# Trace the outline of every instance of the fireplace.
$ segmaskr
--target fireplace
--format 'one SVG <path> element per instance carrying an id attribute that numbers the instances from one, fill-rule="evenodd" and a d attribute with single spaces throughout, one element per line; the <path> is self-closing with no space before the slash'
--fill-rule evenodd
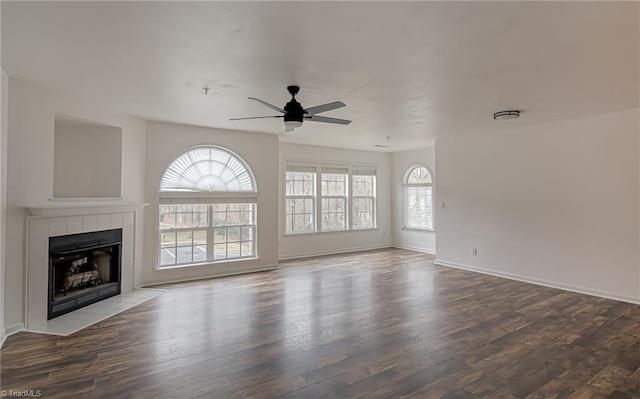
<path id="1" fill-rule="evenodd" d="M 122 229 L 107 230 L 54 237 L 49 237 L 49 265 L 48 320 L 99 301 L 120 294 L 121 290 L 121 271 Z"/>

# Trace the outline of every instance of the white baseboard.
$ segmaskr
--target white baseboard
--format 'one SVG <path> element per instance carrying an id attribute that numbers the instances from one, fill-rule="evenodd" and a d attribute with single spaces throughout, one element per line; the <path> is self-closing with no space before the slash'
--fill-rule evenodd
<path id="1" fill-rule="evenodd" d="M 24 323 L 20 323 L 12 325 L 6 328 L 2 331 L 2 338 L 0 344 L 1 348 L 7 338 L 8 337 L 21 331 L 25 330 L 25 326 Z"/>
<path id="2" fill-rule="evenodd" d="M 640 304 L 640 298 L 614 293 L 561 283 L 510 273 L 493 270 L 439 259 L 435 259 L 434 263 L 438 265 L 460 269 L 471 271 L 494 276 L 508 279 L 567 291 L 610 299 L 625 302 L 636 304 Z"/>
<path id="3" fill-rule="evenodd" d="M 382 245 L 359 247 L 345 249 L 308 252 L 279 256 L 278 260 L 285 260 L 307 258 L 321 256 L 337 254 L 342 254 L 349 253 L 360 252 L 379 249 L 383 249 L 393 247 L 389 244 L 384 244 L 386 245 Z"/>
<path id="4" fill-rule="evenodd" d="M 142 288 L 151 288 L 160 285 L 176 283 L 192 281 L 204 280 L 221 277 L 253 273 L 258 272 L 274 270 L 279 268 L 278 264 L 273 265 L 263 266 L 256 268 L 248 269 L 244 269 L 240 271 L 225 272 L 217 273 L 212 273 L 211 275 L 198 277 L 164 280 L 156 282 L 147 283 L 143 283 Z"/>
<path id="5" fill-rule="evenodd" d="M 402 249 L 408 250 L 430 254 L 435 255 L 436 253 L 434 249 L 423 248 L 419 247 L 411 246 L 400 244 L 392 244 L 392 247 Z"/>

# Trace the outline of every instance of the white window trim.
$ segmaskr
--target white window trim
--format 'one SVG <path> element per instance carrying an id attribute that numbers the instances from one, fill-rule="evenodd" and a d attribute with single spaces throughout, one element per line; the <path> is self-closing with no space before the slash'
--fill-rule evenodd
<path id="1" fill-rule="evenodd" d="M 284 203 L 283 222 L 284 230 L 283 228 L 284 235 L 294 235 L 315 233 L 318 228 L 318 221 L 317 190 L 317 166 L 315 163 L 303 162 L 291 162 L 285 161 L 284 166 L 283 182 L 284 196 Z M 313 230 L 295 231 L 287 231 L 287 224 L 286 220 L 288 203 L 288 199 L 312 199 Z M 309 168 L 308 173 L 314 173 L 314 187 L 311 195 L 288 195 L 286 192 L 287 170 L 289 166 L 295 169 L 296 167 Z M 312 168 L 314 172 L 310 172 Z"/>
<path id="2" fill-rule="evenodd" d="M 158 197 L 158 202 L 161 204 L 203 204 L 226 203 L 256 203 L 259 195 L 255 192 L 223 192 L 212 194 L 207 193 L 163 192 Z"/>
<path id="3" fill-rule="evenodd" d="M 422 163 L 417 163 L 412 165 L 407 169 L 403 178 L 403 223 L 401 230 L 425 232 L 435 232 L 436 225 L 435 208 L 435 176 L 429 167 Z M 423 228 L 411 226 L 408 225 L 408 187 L 432 187 L 432 215 L 433 223 L 432 221 L 433 228 Z M 411 172 L 417 167 L 423 167 L 427 170 L 431 177 L 432 182 L 423 184 L 409 184 L 408 179 Z"/>
<path id="4" fill-rule="evenodd" d="M 377 188 L 378 184 L 377 179 L 377 170 L 373 169 L 375 173 L 371 174 L 375 177 L 373 190 L 375 195 L 371 196 L 358 196 L 352 195 L 350 201 L 350 211 L 351 217 L 349 218 L 350 224 L 350 230 L 359 231 L 377 229 Z M 372 226 L 359 228 L 353 227 L 353 201 L 358 198 L 367 198 L 372 200 Z M 351 193 L 353 193 L 353 176 L 366 176 L 368 175 L 354 173 L 353 170 L 357 168 L 351 165 L 349 175 L 351 176 L 350 189 Z"/>
<path id="5" fill-rule="evenodd" d="M 244 159 L 234 152 L 224 147 L 212 144 L 202 144 L 187 149 L 179 153 L 167 165 L 164 172 L 160 176 L 156 186 L 158 190 L 155 209 L 155 225 L 156 237 L 154 271 L 160 271 L 183 268 L 218 265 L 228 263 L 259 260 L 258 245 L 258 197 L 257 184 L 253 172 Z M 161 254 L 160 205 L 167 204 L 219 204 L 221 203 L 253 203 L 253 239 L 253 256 L 234 258 L 230 259 L 208 260 L 198 263 L 190 263 L 161 266 Z M 217 148 L 234 156 L 243 165 L 251 180 L 253 191 L 202 192 L 184 191 L 162 191 L 161 186 L 165 171 L 179 158 L 190 151 L 200 147 L 210 147 Z M 207 259 L 209 252 L 213 252 L 213 237 L 208 234 L 207 245 Z M 197 229 L 214 230 L 212 223 L 209 219 L 209 226 Z M 208 218 L 213 217 L 211 213 Z"/>
<path id="6" fill-rule="evenodd" d="M 337 164 L 321 163 L 318 170 L 320 173 L 316 176 L 319 177 L 320 183 L 318 187 L 319 206 L 318 211 L 319 219 L 318 232 L 338 232 L 351 230 L 351 205 L 350 201 L 351 195 L 351 190 L 350 186 L 351 182 L 351 170 L 349 165 L 341 164 Z M 339 199 L 344 201 L 344 228 L 330 229 L 323 229 L 322 222 L 322 218 L 323 214 L 322 209 L 322 199 Z M 322 174 L 336 174 L 344 176 L 344 195 L 322 195 Z M 324 173 L 323 169 L 335 169 L 335 171 L 328 170 Z M 336 172 L 340 172 L 342 171 L 347 173 L 333 173 Z"/>
<path id="7" fill-rule="evenodd" d="M 378 195 L 378 165 L 361 163 L 355 164 L 347 164 L 338 162 L 324 161 L 311 161 L 305 160 L 285 159 L 283 162 L 281 197 L 285 208 L 282 209 L 282 237 L 303 236 L 308 235 L 374 231 L 378 230 L 378 203 L 377 199 Z M 286 227 L 286 208 L 287 204 L 286 185 L 286 172 L 289 165 L 293 166 L 300 165 L 315 167 L 315 191 L 314 195 L 315 211 L 314 217 L 315 225 L 315 231 L 291 232 L 287 232 Z M 322 230 L 322 178 L 322 167 L 335 168 L 347 168 L 347 173 L 346 186 L 347 190 L 346 197 L 339 196 L 335 198 L 346 198 L 346 202 L 345 229 L 333 230 Z M 375 195 L 373 198 L 373 227 L 359 228 L 353 228 L 352 212 L 353 208 L 352 200 L 353 196 L 352 178 L 353 168 L 364 168 L 372 170 L 376 176 Z"/>
<path id="8" fill-rule="evenodd" d="M 158 196 L 157 205 L 155 210 L 156 240 L 156 245 L 154 271 L 160 271 L 170 269 L 198 266 L 208 266 L 223 264 L 229 262 L 243 261 L 260 259 L 258 252 L 257 196 L 253 195 L 254 201 L 217 201 L 214 196 L 208 197 L 204 196 L 199 199 L 203 200 L 199 202 L 162 202 L 162 200 L 170 200 L 173 198 L 168 195 Z M 253 228 L 253 256 L 239 257 L 228 259 L 215 259 L 209 260 L 209 253 L 213 254 L 213 235 L 208 233 L 210 229 L 212 233 L 215 227 L 210 219 L 214 216 L 209 210 L 209 221 L 207 227 L 199 227 L 192 229 L 187 228 L 183 229 L 171 229 L 176 231 L 181 230 L 202 230 L 207 231 L 207 260 L 197 263 L 187 263 L 168 265 L 161 265 L 161 253 L 162 249 L 161 242 L 161 235 L 164 230 L 160 230 L 160 205 L 173 204 L 204 204 L 211 205 L 218 203 L 248 203 L 253 204 L 253 225 L 217 226 L 220 227 L 238 227 L 247 226 Z"/>

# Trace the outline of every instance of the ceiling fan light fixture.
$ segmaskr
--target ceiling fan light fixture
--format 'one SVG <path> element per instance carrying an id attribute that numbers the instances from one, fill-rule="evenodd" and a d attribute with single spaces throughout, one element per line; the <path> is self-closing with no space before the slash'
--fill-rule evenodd
<path id="1" fill-rule="evenodd" d="M 506 110 L 508 111 L 503 111 L 497 112 L 493 114 L 493 119 L 496 120 L 509 120 L 518 118 L 520 115 L 520 111 L 516 110 Z"/>
<path id="2" fill-rule="evenodd" d="M 285 122 L 284 120 L 285 128 L 293 130 L 293 129 L 298 128 L 302 126 L 302 121 L 292 120 L 286 120 Z"/>

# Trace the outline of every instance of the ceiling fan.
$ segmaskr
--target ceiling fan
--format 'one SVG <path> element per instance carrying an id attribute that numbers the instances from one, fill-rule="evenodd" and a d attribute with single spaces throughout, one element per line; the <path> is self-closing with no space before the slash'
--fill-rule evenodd
<path id="1" fill-rule="evenodd" d="M 301 104 L 295 100 L 295 96 L 300 90 L 299 86 L 287 86 L 287 91 L 291 94 L 292 98 L 284 107 L 284 109 L 278 107 L 256 98 L 249 97 L 249 99 L 257 101 L 263 105 L 281 113 L 283 115 L 269 116 L 265 116 L 238 118 L 233 118 L 229 120 L 241 120 L 267 118 L 284 118 L 285 132 L 290 132 L 297 128 L 301 127 L 304 120 L 319 122 L 347 125 L 352 122 L 349 120 L 319 116 L 317 114 L 347 106 L 340 101 L 325 104 L 307 108 L 303 108 Z"/>

